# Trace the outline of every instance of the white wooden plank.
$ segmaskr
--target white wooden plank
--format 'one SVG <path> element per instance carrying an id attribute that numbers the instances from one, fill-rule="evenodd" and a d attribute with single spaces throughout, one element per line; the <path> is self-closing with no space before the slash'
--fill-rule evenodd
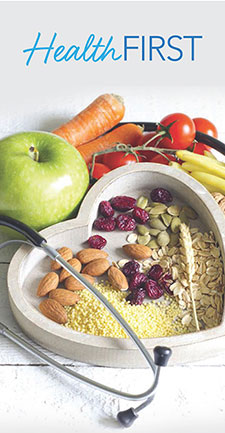
<path id="1" fill-rule="evenodd" d="M 2 367 L 0 369 L 0 408 L 1 430 L 9 433 L 17 431 L 25 433 L 45 431 L 51 433 L 58 433 L 62 431 L 71 431 L 78 433 L 93 431 L 111 431 L 117 428 L 115 417 L 118 411 L 138 404 L 118 400 L 109 396 L 94 391 L 76 383 L 47 367 Z M 224 432 L 225 412 L 224 408 L 225 382 L 224 368 L 218 367 L 194 368 L 177 367 L 163 370 L 158 392 L 152 404 L 141 413 L 139 418 L 130 429 L 131 432 L 143 433 L 151 431 L 159 433 L 165 433 L 165 430 L 175 433 L 188 433 L 192 431 L 200 433 L 208 433 L 214 431 L 218 433 Z M 149 379 L 145 370 L 125 371 L 101 368 L 95 369 L 79 368 L 79 373 L 88 373 L 91 378 L 104 381 L 114 386 L 118 386 L 128 391 L 137 391 L 145 389 Z"/>

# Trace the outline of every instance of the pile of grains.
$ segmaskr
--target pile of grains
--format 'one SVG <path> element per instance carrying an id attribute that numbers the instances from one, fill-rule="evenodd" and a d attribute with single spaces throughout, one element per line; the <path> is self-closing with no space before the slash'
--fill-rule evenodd
<path id="1" fill-rule="evenodd" d="M 174 298 L 164 294 L 164 298 L 156 301 L 145 302 L 141 305 L 132 305 L 125 301 L 127 293 L 114 290 L 108 281 L 102 281 L 94 285 L 112 304 L 128 323 L 140 338 L 163 337 L 182 334 L 196 331 L 196 326 L 193 316 L 193 309 L 187 276 L 187 265 L 183 243 L 179 243 L 171 249 L 167 246 L 154 250 L 151 258 L 142 262 L 142 271 L 146 272 L 155 264 L 160 264 L 163 269 L 171 272 L 174 282 L 170 288 L 173 292 Z M 192 280 L 192 288 L 200 330 L 211 328 L 220 324 L 223 311 L 223 304 L 224 280 L 222 259 L 213 232 L 202 233 L 196 228 L 192 228 L 190 231 L 194 256 L 194 272 Z M 109 337 L 126 338 L 126 334 L 117 322 L 97 299 L 85 288 L 80 294 L 80 302 L 70 307 L 65 307 L 68 315 L 68 321 L 65 326 L 83 333 Z M 121 267 L 129 260 L 120 260 L 117 265 Z"/>
<path id="2" fill-rule="evenodd" d="M 139 338 L 147 338 L 177 335 L 187 332 L 187 327 L 183 325 L 179 316 L 180 309 L 175 299 L 170 298 L 166 295 L 164 301 L 153 301 L 139 305 L 130 305 L 125 299 L 128 293 L 114 290 L 108 281 L 103 281 L 94 285 L 112 304 L 133 329 Z M 65 307 L 68 315 L 68 321 L 65 326 L 73 329 L 79 332 L 100 336 L 122 338 L 127 338 L 126 334 L 119 324 L 110 314 L 105 308 L 88 290 L 84 289 L 80 294 L 80 300 L 78 304 L 70 307 Z"/>

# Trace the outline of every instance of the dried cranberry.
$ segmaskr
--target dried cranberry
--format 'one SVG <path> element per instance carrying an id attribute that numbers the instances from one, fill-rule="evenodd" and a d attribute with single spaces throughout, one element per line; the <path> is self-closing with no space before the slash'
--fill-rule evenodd
<path id="1" fill-rule="evenodd" d="M 148 278 L 147 277 L 144 273 L 138 272 L 131 276 L 131 278 L 129 284 L 129 289 L 132 291 L 141 287 L 143 287 L 146 282 Z"/>
<path id="2" fill-rule="evenodd" d="M 170 192 L 167 190 L 163 188 L 157 188 L 153 189 L 150 195 L 152 201 L 155 202 L 165 203 L 170 202 L 174 199 L 173 198 Z"/>
<path id="3" fill-rule="evenodd" d="M 143 303 L 145 296 L 146 293 L 143 287 L 132 292 L 126 297 L 126 301 L 130 302 L 131 305 L 141 305 Z"/>
<path id="4" fill-rule="evenodd" d="M 163 274 L 162 278 L 167 281 L 170 281 L 170 279 L 172 283 L 173 281 L 171 273 L 166 272 L 166 273 Z"/>
<path id="5" fill-rule="evenodd" d="M 131 231 L 135 230 L 136 226 L 136 222 L 135 221 L 130 215 L 125 215 L 121 214 L 117 216 L 116 220 L 117 228 L 118 226 L 119 230 L 126 231 Z"/>
<path id="6" fill-rule="evenodd" d="M 136 203 L 136 199 L 126 196 L 116 196 L 111 199 L 111 206 L 116 210 L 123 212 L 133 209 Z"/>
<path id="7" fill-rule="evenodd" d="M 166 273 L 162 275 L 159 280 L 159 284 L 163 291 L 165 291 L 169 296 L 173 296 L 173 292 L 170 290 L 170 286 L 173 282 L 172 275 L 170 273 Z"/>
<path id="8" fill-rule="evenodd" d="M 163 290 L 159 284 L 155 281 L 150 279 L 145 284 L 145 289 L 150 299 L 156 300 L 156 299 L 160 298 L 163 294 Z"/>
<path id="9" fill-rule="evenodd" d="M 102 201 L 101 203 L 100 201 L 99 210 L 100 214 L 105 217 L 112 217 L 114 215 L 114 211 L 112 207 L 110 202 L 108 201 Z"/>
<path id="10" fill-rule="evenodd" d="M 157 264 L 156 264 L 151 267 L 151 268 L 148 272 L 147 276 L 149 276 L 147 277 L 156 281 L 158 281 L 161 276 L 162 276 L 163 272 L 163 270 L 161 266 Z"/>
<path id="11" fill-rule="evenodd" d="M 89 236 L 88 243 L 90 247 L 90 248 L 101 249 L 106 245 L 107 241 L 102 236 L 98 235 L 94 235 L 90 237 Z"/>
<path id="12" fill-rule="evenodd" d="M 114 231 L 116 227 L 116 221 L 114 217 L 107 218 L 103 217 L 98 217 L 94 222 L 94 228 L 98 230 L 105 231 Z"/>
<path id="13" fill-rule="evenodd" d="M 140 224 L 144 224 L 149 220 L 149 216 L 148 212 L 143 209 L 139 208 L 140 207 L 135 207 L 133 210 L 132 215 L 135 220 Z"/>
<path id="14" fill-rule="evenodd" d="M 131 260 L 124 265 L 122 269 L 123 274 L 129 279 L 130 277 L 138 272 L 139 272 L 140 268 L 140 264 L 134 260 Z"/>

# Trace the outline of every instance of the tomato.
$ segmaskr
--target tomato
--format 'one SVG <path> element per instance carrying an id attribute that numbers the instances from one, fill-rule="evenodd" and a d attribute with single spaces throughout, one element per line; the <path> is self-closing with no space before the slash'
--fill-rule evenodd
<path id="1" fill-rule="evenodd" d="M 95 159 L 95 162 L 98 163 L 103 163 L 103 155 L 97 155 Z"/>
<path id="2" fill-rule="evenodd" d="M 100 163 L 95 163 L 93 173 L 92 175 L 94 179 L 99 179 L 105 174 L 111 171 L 109 167 L 104 164 Z"/>
<path id="3" fill-rule="evenodd" d="M 216 128 L 214 124 L 208 120 L 204 118 L 194 118 L 193 121 L 195 125 L 197 131 L 204 133 L 215 138 L 218 138 L 218 133 Z M 204 146 L 205 146 L 205 149 L 203 150 L 210 150 L 211 148 L 211 147 L 202 143 L 198 143 L 199 145 Z M 195 153 L 200 153 L 197 151 L 195 151 Z"/>
<path id="4" fill-rule="evenodd" d="M 215 138 L 218 138 L 218 133 L 216 128 L 214 124 L 208 120 L 204 118 L 194 118 L 193 121 L 195 125 L 197 131 L 199 131 Z"/>
<path id="5" fill-rule="evenodd" d="M 169 161 L 161 155 L 159 154 L 158 154 L 152 158 L 149 162 L 162 164 L 167 165 L 169 164 Z M 172 161 L 176 161 L 176 158 L 172 155 L 167 155 L 169 154 L 165 155 Z"/>
<path id="6" fill-rule="evenodd" d="M 156 134 L 156 132 L 155 131 L 151 131 L 153 132 L 144 133 L 140 138 L 136 146 L 142 146 L 149 140 L 153 138 Z M 143 158 L 143 162 L 149 162 L 153 157 L 157 155 L 154 151 L 150 151 L 140 150 L 139 153 L 142 157 Z M 146 148 L 151 147 L 155 147 L 157 142 L 159 138 L 157 138 L 149 143 L 146 147 Z"/>
<path id="7" fill-rule="evenodd" d="M 211 148 L 203 143 L 195 143 L 194 149 L 194 153 L 202 155 L 204 155 L 204 152 L 205 150 L 210 151 Z"/>
<path id="8" fill-rule="evenodd" d="M 186 115 L 181 113 L 175 113 L 166 116 L 161 120 L 160 124 L 166 127 L 168 127 L 172 122 L 176 122 L 169 128 L 169 132 L 171 136 L 173 141 L 168 137 L 164 137 L 160 143 L 160 147 L 170 148 L 175 149 L 185 149 L 192 144 L 193 140 L 194 140 L 196 131 L 194 121 Z M 159 124 L 157 130 L 159 131 L 162 129 Z"/>
<path id="9" fill-rule="evenodd" d="M 137 162 L 135 156 L 132 154 L 130 154 L 126 155 L 126 152 L 120 151 L 122 152 L 118 152 L 108 153 L 103 156 L 103 163 L 107 165 L 111 170 L 119 167 L 122 166 Z M 139 159 L 141 162 L 141 157 Z"/>

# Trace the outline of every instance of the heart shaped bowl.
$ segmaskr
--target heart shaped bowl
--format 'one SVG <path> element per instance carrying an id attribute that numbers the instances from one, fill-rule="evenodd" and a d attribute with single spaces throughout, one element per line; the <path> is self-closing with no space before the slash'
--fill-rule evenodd
<path id="1" fill-rule="evenodd" d="M 11 262 L 8 273 L 9 300 L 15 319 L 26 335 L 44 347 L 56 353 L 75 360 L 101 366 L 120 367 L 145 367 L 145 363 L 129 339 L 103 337 L 80 333 L 53 322 L 41 314 L 38 308 L 40 301 L 35 294 L 38 283 L 45 273 L 49 271 L 49 259 L 42 251 L 23 245 L 15 254 Z M 54 225 L 42 231 L 43 236 L 48 240 L 49 245 L 58 248 L 62 246 L 68 246 L 75 252 L 86 247 L 84 243 L 92 233 L 92 226 L 97 214 L 99 203 L 103 200 L 108 200 L 115 195 L 130 195 L 136 197 L 149 194 L 153 188 L 161 186 L 169 189 L 178 203 L 188 204 L 196 210 L 201 219 L 200 224 L 201 230 L 213 230 L 222 253 L 223 263 L 225 256 L 225 243 L 224 216 L 219 207 L 206 189 L 188 175 L 181 171 L 164 165 L 148 163 L 139 163 L 114 170 L 106 175 L 94 185 L 88 193 L 82 203 L 77 218 Z M 149 352 L 157 345 L 169 346 L 173 352 L 171 364 L 192 362 L 216 355 L 225 348 L 225 323 L 223 314 L 222 322 L 219 326 L 203 331 L 162 338 L 142 339 Z M 123 254 L 121 246 L 126 242 L 127 232 L 116 232 L 106 233 L 107 241 L 107 251 L 111 260 L 126 258 Z"/>

